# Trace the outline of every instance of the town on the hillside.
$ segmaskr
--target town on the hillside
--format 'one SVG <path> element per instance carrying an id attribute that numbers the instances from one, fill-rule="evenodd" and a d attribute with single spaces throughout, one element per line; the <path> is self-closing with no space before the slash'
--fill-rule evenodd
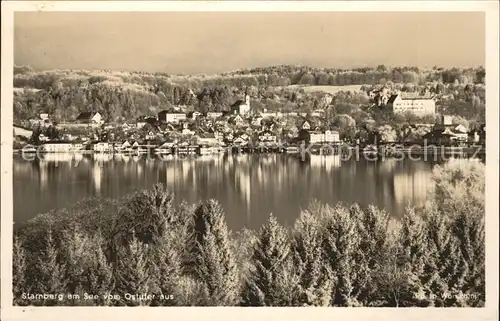
<path id="1" fill-rule="evenodd" d="M 385 151 L 424 143 L 448 147 L 469 147 L 473 145 L 485 145 L 485 124 L 472 129 L 453 121 L 453 115 L 437 115 L 435 95 L 428 93 L 389 92 L 386 86 L 368 91 L 373 108 L 394 115 L 414 116 L 420 119 L 430 116 L 435 122 L 409 124 L 403 131 L 409 133 L 423 130 L 424 134 L 414 139 L 398 141 L 389 129 L 385 134 L 383 125 L 369 135 L 361 135 L 359 129 L 349 127 L 349 116 L 334 123 L 328 121 L 329 106 L 333 100 L 332 94 L 325 93 L 322 98 L 324 108 L 318 108 L 308 112 L 278 111 L 259 110 L 252 108 L 252 100 L 247 91 L 236 101 L 232 104 L 230 110 L 200 112 L 189 106 L 173 106 L 156 114 L 142 115 L 133 122 L 124 122 L 120 124 L 107 120 L 97 111 L 83 111 L 72 121 L 58 122 L 52 121 L 50 113 L 40 113 L 38 118 L 30 119 L 14 128 L 20 130 L 25 129 L 32 130 L 28 145 L 24 145 L 23 152 L 37 151 L 49 153 L 53 152 L 146 153 L 152 151 L 159 154 L 212 154 L 226 151 L 235 152 L 277 152 L 298 153 L 301 146 L 312 145 L 311 152 L 327 153 L 336 149 L 323 149 L 322 146 L 362 146 L 365 152 L 372 152 L 378 150 L 377 146 L 384 146 Z"/>

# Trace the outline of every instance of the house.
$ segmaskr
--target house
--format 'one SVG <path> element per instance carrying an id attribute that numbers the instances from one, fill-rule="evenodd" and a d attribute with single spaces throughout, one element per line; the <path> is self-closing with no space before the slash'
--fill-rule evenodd
<path id="1" fill-rule="evenodd" d="M 162 111 L 158 113 L 158 121 L 165 123 L 177 123 L 179 122 L 187 119 L 187 117 L 185 113 L 178 112 Z"/>
<path id="2" fill-rule="evenodd" d="M 444 134 L 451 135 L 452 139 L 460 141 L 468 141 L 469 132 L 468 128 L 461 124 L 453 124 L 453 117 L 450 115 L 442 115 L 442 120 L 441 124 L 434 125 L 433 129 Z"/>
<path id="3" fill-rule="evenodd" d="M 267 130 L 262 132 L 259 135 L 259 141 L 263 143 L 268 144 L 276 143 L 277 139 L 273 132 Z"/>
<path id="4" fill-rule="evenodd" d="M 313 131 L 309 132 L 309 143 L 312 144 L 318 143 L 322 143 L 324 139 L 324 133 L 323 133 L 319 131 Z"/>
<path id="5" fill-rule="evenodd" d="M 219 131 L 215 131 L 214 133 L 214 137 L 218 140 L 219 143 L 224 141 L 224 135 L 223 133 Z"/>
<path id="6" fill-rule="evenodd" d="M 328 143 L 326 144 L 339 143 L 340 139 L 339 132 L 330 130 L 322 131 L 317 130 L 308 132 L 303 130 L 302 132 L 301 130 L 301 139 L 307 141 L 311 144 L 321 144 Z"/>
<path id="7" fill-rule="evenodd" d="M 184 135 L 193 135 L 195 133 L 192 129 L 191 130 L 192 126 L 190 123 L 184 122 L 182 125 L 182 129 L 181 133 Z"/>
<path id="8" fill-rule="evenodd" d="M 475 143 L 484 144 L 485 142 L 486 133 L 486 129 L 484 124 L 482 124 L 477 129 L 469 131 L 469 137 L 470 137 L 469 141 L 471 141 Z"/>
<path id="9" fill-rule="evenodd" d="M 68 142 L 60 141 L 56 142 L 51 142 L 41 145 L 41 151 L 44 152 L 70 152 L 74 150 L 76 150 L 75 149 L 72 143 Z"/>
<path id="10" fill-rule="evenodd" d="M 193 120 L 195 120 L 202 115 L 201 113 L 197 111 L 192 111 L 194 112 L 189 112 L 187 116 L 189 118 Z"/>
<path id="11" fill-rule="evenodd" d="M 311 114 L 311 116 L 316 117 L 324 117 L 325 115 L 325 110 L 323 109 L 318 109 L 314 111 Z"/>
<path id="12" fill-rule="evenodd" d="M 47 141 L 49 141 L 49 138 L 45 135 L 42 133 L 38 136 L 38 140 L 42 142 Z"/>
<path id="13" fill-rule="evenodd" d="M 156 138 L 156 134 L 152 131 L 150 131 L 146 134 L 145 139 L 148 140 L 152 140 Z"/>
<path id="14" fill-rule="evenodd" d="M 102 115 L 98 112 L 81 112 L 76 119 L 76 122 L 80 123 L 93 124 L 100 124 L 104 123 Z"/>
<path id="15" fill-rule="evenodd" d="M 112 151 L 112 147 L 110 143 L 106 142 L 98 142 L 93 145 L 93 150 L 96 152 L 108 152 Z"/>
<path id="16" fill-rule="evenodd" d="M 234 138 L 234 136 L 232 132 L 228 132 L 224 135 L 224 139 L 229 142 L 232 142 Z"/>
<path id="17" fill-rule="evenodd" d="M 62 135 L 62 140 L 70 142 L 71 141 L 75 141 L 77 138 L 77 136 L 72 135 L 68 133 L 66 133 Z"/>
<path id="18" fill-rule="evenodd" d="M 453 119 L 451 115 L 442 115 L 441 120 L 442 118 L 442 125 L 448 126 L 453 124 L 452 119 Z"/>
<path id="19" fill-rule="evenodd" d="M 120 143 L 116 144 L 115 143 L 114 149 L 119 152 L 123 151 L 127 151 L 131 149 L 131 145 L 127 139 L 126 141 L 121 144 Z"/>
<path id="20" fill-rule="evenodd" d="M 157 124 L 157 120 L 156 117 L 139 117 L 137 120 L 136 124 L 137 128 L 141 128 L 148 124 L 153 126 Z"/>
<path id="21" fill-rule="evenodd" d="M 157 150 L 161 150 L 170 148 L 174 147 L 177 143 L 177 141 L 175 140 L 166 140 L 155 149 Z"/>
<path id="22" fill-rule="evenodd" d="M 249 136 L 247 134 L 243 134 L 238 136 L 233 140 L 233 144 L 238 145 L 247 145 L 249 140 Z"/>
<path id="23" fill-rule="evenodd" d="M 392 108 L 394 114 L 401 114 L 409 112 L 414 114 L 418 116 L 434 115 L 436 111 L 436 104 L 434 98 L 430 96 L 410 96 L 399 94 L 394 94 L 396 95 L 391 95 L 387 103 L 387 107 Z"/>
<path id="24" fill-rule="evenodd" d="M 369 97 L 373 99 L 375 103 L 376 106 L 383 106 L 387 105 L 390 98 L 389 96 L 389 92 L 388 88 L 384 86 L 383 88 L 377 89 L 372 90 L 369 94 Z"/>
<path id="25" fill-rule="evenodd" d="M 321 98 L 320 102 L 323 106 L 327 106 L 331 104 L 333 100 L 333 96 L 330 94 L 326 94 Z"/>
<path id="26" fill-rule="evenodd" d="M 223 116 L 223 113 L 221 112 L 207 112 L 206 116 L 207 118 L 216 119 Z"/>
<path id="27" fill-rule="evenodd" d="M 255 117 L 254 117 L 251 122 L 251 125 L 256 126 L 261 126 L 262 124 L 263 117 L 259 116 Z"/>
<path id="28" fill-rule="evenodd" d="M 340 135 L 338 131 L 328 130 L 327 129 L 324 133 L 324 142 L 327 143 L 336 143 L 340 142 Z"/>
<path id="29" fill-rule="evenodd" d="M 470 134 L 466 131 L 462 125 L 450 126 L 446 126 L 441 124 L 435 126 L 433 130 L 423 136 L 423 139 L 432 144 L 445 145 L 451 144 L 457 142 L 467 142 Z"/>
<path id="30" fill-rule="evenodd" d="M 39 114 L 40 120 L 44 121 L 48 121 L 49 119 L 49 114 L 47 113 L 41 113 L 40 116 Z"/>
<path id="31" fill-rule="evenodd" d="M 50 126 L 52 123 L 49 118 L 49 114 L 45 113 L 41 113 L 38 118 L 30 119 L 29 121 L 31 126 L 33 126 L 36 124 L 41 125 L 39 126 L 45 127 Z"/>
<path id="32" fill-rule="evenodd" d="M 212 146 L 219 145 L 219 139 L 212 133 L 202 133 L 204 134 L 199 134 L 197 138 L 197 141 L 199 145 Z"/>
<path id="33" fill-rule="evenodd" d="M 241 125 L 245 123 L 245 121 L 241 115 L 239 114 L 229 120 L 232 120 L 230 121 L 237 125 Z"/>
<path id="34" fill-rule="evenodd" d="M 247 94 L 245 94 L 245 101 L 241 100 L 236 101 L 231 107 L 231 110 L 233 114 L 245 115 L 249 113 L 250 111 L 250 96 Z"/>
<path id="35" fill-rule="evenodd" d="M 294 126 L 290 127 L 288 136 L 292 138 L 297 137 L 299 133 L 299 128 L 297 126 Z"/>
<path id="36" fill-rule="evenodd" d="M 283 117 L 283 113 L 281 112 L 268 112 L 267 109 L 264 109 L 263 112 L 259 113 L 260 117 L 264 118 L 265 119 L 274 117 L 275 118 L 281 118 Z"/>
<path id="37" fill-rule="evenodd" d="M 311 127 L 310 123 L 306 120 L 305 119 L 299 127 L 301 129 L 306 130 L 310 130 L 311 128 Z"/>

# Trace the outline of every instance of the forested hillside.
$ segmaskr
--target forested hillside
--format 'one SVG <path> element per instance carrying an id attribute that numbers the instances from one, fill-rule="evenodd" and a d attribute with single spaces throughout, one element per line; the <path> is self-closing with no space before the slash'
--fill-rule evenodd
<path id="1" fill-rule="evenodd" d="M 342 107 L 352 117 L 359 108 L 371 105 L 367 92 L 375 86 L 385 85 L 391 88 L 413 92 L 422 92 L 429 90 L 443 98 L 439 103 L 443 111 L 480 122 L 484 116 L 484 84 L 485 72 L 484 68 L 472 69 L 441 69 L 421 70 L 417 68 L 388 68 L 384 66 L 351 70 L 321 69 L 298 66 L 277 66 L 242 70 L 216 75 L 200 75 L 190 76 L 159 73 L 75 70 L 35 71 L 28 67 L 15 67 L 14 76 L 15 97 L 14 102 L 14 117 L 17 122 L 37 116 L 40 112 L 49 112 L 54 121 L 72 121 L 80 112 L 92 110 L 100 112 L 106 121 L 130 121 L 144 115 L 153 114 L 176 105 L 184 105 L 202 112 L 212 110 L 220 111 L 226 110 L 248 90 L 252 100 L 252 109 L 262 109 L 292 111 L 310 111 L 316 108 L 333 107 L 348 104 Z M 339 90 L 329 106 L 324 106 L 323 89 L 304 91 L 303 86 L 326 86 L 364 85 L 356 92 Z"/>

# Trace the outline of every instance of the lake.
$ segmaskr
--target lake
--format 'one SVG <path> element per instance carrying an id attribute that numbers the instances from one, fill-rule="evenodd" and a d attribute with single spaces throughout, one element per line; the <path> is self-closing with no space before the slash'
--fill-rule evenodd
<path id="1" fill-rule="evenodd" d="M 36 215 L 54 209 L 67 207 L 90 196 L 117 198 L 141 189 L 146 189 L 159 182 L 175 193 L 177 199 L 182 199 L 192 203 L 211 198 L 219 200 L 224 208 L 229 228 L 236 230 L 244 227 L 256 229 L 265 223 L 271 211 L 284 225 L 292 225 L 302 209 L 306 209 L 313 199 L 334 204 L 340 201 L 348 204 L 356 202 L 364 206 L 373 204 L 385 209 L 394 216 L 401 216 L 408 203 L 421 204 L 425 201 L 427 192 L 433 188 L 431 176 L 435 161 L 387 160 L 343 160 L 337 155 L 324 156 L 312 155 L 305 160 L 297 156 L 278 154 L 199 156 L 194 159 L 168 157 L 162 159 L 132 156 L 101 154 L 88 155 L 74 154 L 45 154 L 41 159 L 26 160 L 20 155 L 15 155 L 13 164 L 14 220 L 16 224 L 21 224 Z"/>

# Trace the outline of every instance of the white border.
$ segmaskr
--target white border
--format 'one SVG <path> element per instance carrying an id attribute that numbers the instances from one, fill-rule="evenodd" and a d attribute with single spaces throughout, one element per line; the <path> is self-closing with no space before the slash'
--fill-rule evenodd
<path id="1" fill-rule="evenodd" d="M 170 1 L 166 2 L 154 1 L 54 1 L 50 2 L 24 1 L 14 1 L 1 3 L 2 20 L 1 95 L 2 99 L 1 118 L 1 256 L 1 290 L 2 320 L 51 320 L 55 318 L 69 316 L 82 320 L 111 319 L 117 318 L 135 320 L 144 318 L 199 319 L 201 313 L 206 320 L 234 319 L 255 321 L 263 318 L 292 320 L 313 319 L 318 320 L 347 319 L 385 320 L 421 320 L 436 319 L 473 320 L 498 320 L 498 207 L 499 125 L 499 80 L 498 76 L 499 38 L 499 4 L 495 1 L 309 1 L 202 1 Z M 13 11 L 48 11 L 481 11 L 486 13 L 486 100 L 487 112 L 486 197 L 487 222 L 486 227 L 486 308 L 480 308 L 338 308 L 158 308 L 75 308 L 81 313 L 76 314 L 73 307 L 40 308 L 12 307 L 12 286 L 11 282 L 13 202 L 12 185 L 12 125 L 13 47 Z"/>

